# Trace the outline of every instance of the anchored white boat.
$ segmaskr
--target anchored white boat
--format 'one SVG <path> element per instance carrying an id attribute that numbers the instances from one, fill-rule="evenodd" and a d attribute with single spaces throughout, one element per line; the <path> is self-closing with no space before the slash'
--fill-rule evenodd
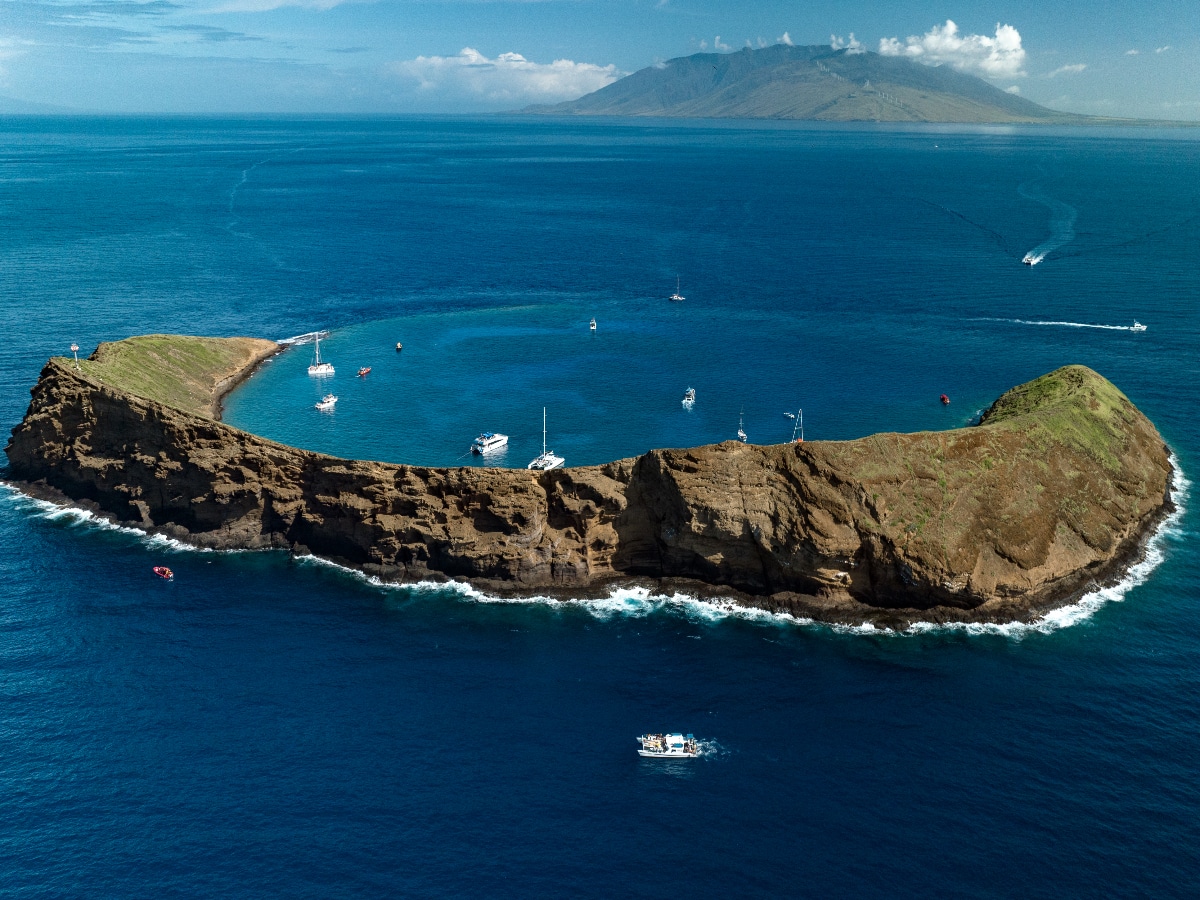
<path id="1" fill-rule="evenodd" d="M 694 405 L 696 397 L 695 389 L 689 387 L 683 396 L 682 403 L 685 407 L 690 407 Z"/>
<path id="2" fill-rule="evenodd" d="M 639 756 L 649 758 L 694 758 L 700 755 L 700 747 L 693 734 L 670 733 L 668 734 L 652 734 L 642 735 L 637 738 L 641 745 L 638 751 Z"/>
<path id="3" fill-rule="evenodd" d="M 509 440 L 507 435 L 489 432 L 484 432 L 477 437 L 472 444 L 472 452 L 481 455 L 496 451 L 507 446 Z"/>
<path id="4" fill-rule="evenodd" d="M 327 362 L 321 360 L 319 348 L 319 339 L 320 335 L 319 332 L 314 334 L 314 342 L 315 346 L 313 363 L 308 368 L 308 374 L 311 376 L 329 376 L 334 375 L 335 370 L 333 365 Z"/>
<path id="5" fill-rule="evenodd" d="M 1133 332 L 1143 332 L 1147 330 L 1147 326 L 1146 326 L 1135 320 L 1133 324 L 1129 329 Z"/>
<path id="6" fill-rule="evenodd" d="M 682 301 L 686 300 L 684 296 L 680 294 L 680 283 L 679 276 L 677 276 L 677 287 L 675 293 L 670 296 L 669 300 L 676 302 Z"/>
<path id="7" fill-rule="evenodd" d="M 737 432 L 737 436 L 740 441 L 744 443 L 748 441 L 748 437 L 744 430 L 744 410 L 739 415 L 739 427 Z"/>
<path id="8" fill-rule="evenodd" d="M 552 451 L 548 451 L 546 445 L 546 410 L 544 406 L 543 413 L 543 453 L 527 464 L 527 469 L 536 470 L 547 471 L 561 467 L 565 464 L 565 458 L 555 455 Z"/>
<path id="9" fill-rule="evenodd" d="M 333 410 L 338 398 L 332 394 L 326 394 L 319 402 L 315 404 L 315 409 L 324 411 Z"/>
<path id="10" fill-rule="evenodd" d="M 590 319 L 589 327 L 591 331 L 596 331 L 597 327 L 597 323 L 594 317 Z"/>

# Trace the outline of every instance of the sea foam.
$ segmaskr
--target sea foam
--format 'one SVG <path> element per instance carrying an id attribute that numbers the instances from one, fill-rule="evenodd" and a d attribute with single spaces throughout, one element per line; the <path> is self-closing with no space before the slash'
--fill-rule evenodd
<path id="1" fill-rule="evenodd" d="M 581 608 L 599 622 L 618 618 L 643 618 L 655 615 L 674 615 L 697 625 L 714 625 L 734 619 L 770 626 L 795 626 L 820 629 L 846 635 L 873 636 L 911 636 L 947 633 L 974 635 L 998 635 L 1016 639 L 1035 634 L 1047 634 L 1085 622 L 1107 603 L 1123 601 L 1130 590 L 1144 583 L 1165 559 L 1168 544 L 1179 538 L 1191 486 L 1173 453 L 1171 491 L 1175 507 L 1147 541 L 1143 557 L 1116 583 L 1087 592 L 1075 603 L 1054 609 L 1035 620 L 1003 623 L 916 622 L 898 630 L 866 622 L 859 624 L 828 624 L 810 618 L 739 605 L 731 598 L 701 598 L 680 592 L 662 595 L 642 586 L 616 587 L 600 597 L 559 599 L 543 595 L 500 597 L 459 581 L 392 582 L 311 554 L 295 558 L 301 563 L 333 570 L 353 579 L 387 591 L 401 592 L 414 596 L 451 592 L 463 601 L 482 604 L 542 605 L 557 609 Z M 165 536 L 114 523 L 87 510 L 30 497 L 11 485 L 1 481 L 7 501 L 41 519 L 125 534 L 159 551 L 207 553 L 242 553 L 271 551 L 217 550 L 198 547 Z"/>

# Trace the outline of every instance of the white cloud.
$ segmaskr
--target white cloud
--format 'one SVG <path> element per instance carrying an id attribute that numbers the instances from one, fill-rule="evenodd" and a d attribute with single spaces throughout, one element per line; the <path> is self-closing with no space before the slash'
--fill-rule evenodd
<path id="1" fill-rule="evenodd" d="M 1140 51 L 1136 49 L 1130 49 L 1125 52 L 1125 55 L 1130 56 L 1134 56 L 1139 55 Z"/>
<path id="2" fill-rule="evenodd" d="M 728 51 L 731 49 L 730 45 L 722 43 L 720 35 L 715 35 L 713 46 L 716 51 Z"/>
<path id="3" fill-rule="evenodd" d="M 1077 74 L 1083 71 L 1087 68 L 1086 64 L 1068 64 L 1060 67 L 1049 73 L 1046 77 L 1051 78 L 1066 74 Z"/>
<path id="4" fill-rule="evenodd" d="M 1021 92 L 1019 85 L 1012 85 L 1004 90 L 1005 92 L 1010 94 L 1019 95 Z"/>
<path id="5" fill-rule="evenodd" d="M 848 39 L 844 39 L 835 35 L 831 35 L 830 45 L 833 50 L 846 50 L 847 54 L 850 55 L 865 53 L 866 49 L 862 43 L 856 39 L 854 33 L 851 32 Z"/>
<path id="6" fill-rule="evenodd" d="M 897 38 L 885 38 L 880 40 L 879 53 L 886 56 L 903 56 L 933 65 L 948 64 L 958 70 L 993 78 L 1006 78 L 1026 75 L 1023 69 L 1026 54 L 1022 46 L 1019 32 L 1013 26 L 997 24 L 994 37 L 983 35 L 960 35 L 956 24 L 950 19 L 944 25 L 936 26 L 922 36 L 908 36 L 902 44 Z"/>
<path id="7" fill-rule="evenodd" d="M 517 53 L 502 53 L 492 60 L 472 48 L 464 48 L 457 56 L 423 56 L 393 63 L 391 67 L 397 74 L 415 80 L 422 91 L 499 102 L 549 102 L 576 98 L 610 84 L 624 74 L 613 65 L 603 66 L 560 59 L 548 64 L 533 63 Z"/>
<path id="8" fill-rule="evenodd" d="M 1157 54 L 1160 54 L 1168 51 L 1171 49 L 1170 45 L 1167 45 L 1156 48 L 1154 52 Z"/>
<path id="9" fill-rule="evenodd" d="M 778 38 L 776 43 L 784 44 L 788 46 L 794 46 L 793 40 L 790 37 L 789 33 L 786 31 Z"/>

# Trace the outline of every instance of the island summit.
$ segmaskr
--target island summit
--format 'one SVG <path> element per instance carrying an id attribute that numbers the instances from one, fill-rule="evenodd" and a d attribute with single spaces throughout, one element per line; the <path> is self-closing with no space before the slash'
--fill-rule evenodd
<path id="1" fill-rule="evenodd" d="M 211 549 L 276 548 L 317 555 L 389 581 L 459 580 L 502 595 L 593 596 L 621 583 L 730 599 L 742 604 L 832 622 L 901 626 L 913 622 L 1001 622 L 1032 619 L 1125 572 L 1170 507 L 1170 454 L 1152 423 L 1112 384 L 1089 368 L 1069 365 L 1004 393 L 976 426 L 951 431 L 874 435 L 855 440 L 760 446 L 731 442 L 693 448 L 655 450 L 636 458 L 541 473 L 498 468 L 428 467 L 342 459 L 275 443 L 220 422 L 220 398 L 281 346 L 262 340 L 149 335 L 101 345 L 89 359 L 50 358 L 32 391 L 31 406 L 7 445 L 11 476 L 29 494 L 85 507 L 121 523 Z"/>

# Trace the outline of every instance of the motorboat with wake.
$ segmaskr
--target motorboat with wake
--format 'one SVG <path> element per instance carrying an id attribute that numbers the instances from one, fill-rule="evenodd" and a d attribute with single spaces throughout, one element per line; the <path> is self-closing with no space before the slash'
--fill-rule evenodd
<path id="1" fill-rule="evenodd" d="M 693 388 L 689 387 L 684 394 L 682 401 L 682 405 L 687 408 L 691 408 L 694 404 L 696 399 L 696 393 Z"/>
<path id="2" fill-rule="evenodd" d="M 1146 326 L 1135 320 L 1133 324 L 1130 328 L 1130 331 L 1135 332 L 1143 332 L 1147 330 L 1147 326 Z"/>
<path id="3" fill-rule="evenodd" d="M 508 436 L 503 434 L 488 432 L 483 432 L 473 441 L 471 449 L 474 454 L 483 455 L 499 450 L 506 447 L 508 443 Z"/>
<path id="4" fill-rule="evenodd" d="M 338 399 L 334 394 L 326 394 L 320 401 L 315 404 L 316 410 L 327 411 L 332 410 L 335 406 Z"/>
<path id="5" fill-rule="evenodd" d="M 334 366 L 328 362 L 322 361 L 320 354 L 319 346 L 320 332 L 314 333 L 314 343 L 315 347 L 313 363 L 309 366 L 307 371 L 310 376 L 331 376 L 335 374 Z"/>
<path id="6" fill-rule="evenodd" d="M 535 470 L 546 471 L 562 467 L 565 463 L 565 458 L 556 455 L 551 451 L 547 451 L 546 440 L 546 409 L 544 406 L 543 413 L 543 453 L 527 464 L 527 469 Z"/>
<path id="7" fill-rule="evenodd" d="M 637 738 L 641 745 L 638 751 L 639 756 L 647 758 L 669 759 L 674 758 L 694 758 L 700 755 L 699 743 L 692 734 L 669 733 L 667 734 L 646 734 Z"/>

